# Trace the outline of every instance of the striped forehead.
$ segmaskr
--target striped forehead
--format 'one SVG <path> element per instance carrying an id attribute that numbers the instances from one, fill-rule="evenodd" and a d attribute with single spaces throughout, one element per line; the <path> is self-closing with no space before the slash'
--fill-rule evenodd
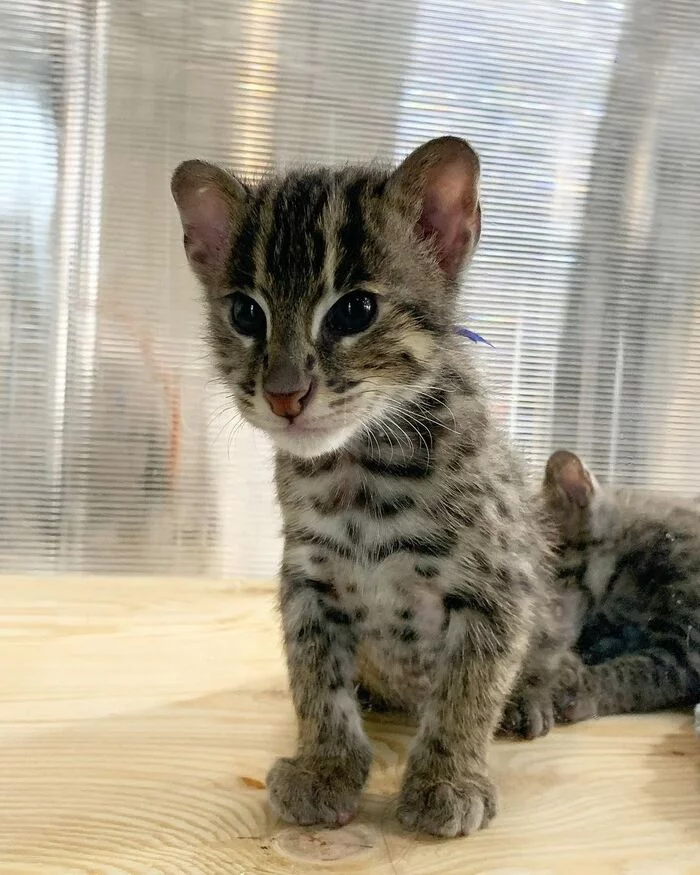
<path id="1" fill-rule="evenodd" d="M 367 261 L 369 243 L 364 208 L 368 199 L 381 193 L 381 182 L 366 173 L 318 171 L 291 174 L 280 180 L 263 183 L 254 193 L 232 252 L 230 279 L 232 288 L 251 290 L 266 299 L 273 310 L 288 309 L 312 311 L 321 298 L 356 287 L 370 277 Z"/>

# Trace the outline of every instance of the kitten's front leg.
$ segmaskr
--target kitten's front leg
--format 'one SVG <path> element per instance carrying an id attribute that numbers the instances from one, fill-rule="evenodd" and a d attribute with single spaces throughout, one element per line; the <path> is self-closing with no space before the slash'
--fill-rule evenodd
<path id="1" fill-rule="evenodd" d="M 518 612 L 510 605 L 461 594 L 446 597 L 449 616 L 445 643 L 438 668 L 434 692 L 423 713 L 416 742 L 411 752 L 399 799 L 398 817 L 406 828 L 443 836 L 467 835 L 487 825 L 497 811 L 496 791 L 487 774 L 487 749 L 526 646 L 527 630 Z"/>
<path id="2" fill-rule="evenodd" d="M 368 775 L 371 758 L 371 748 L 363 729 L 359 708 L 353 689 L 353 668 L 356 637 L 349 616 L 336 604 L 330 583 L 283 572 L 281 599 L 282 618 L 291 689 L 298 720 L 298 750 L 295 757 L 279 759 L 269 773 L 267 781 L 271 806 L 285 821 L 308 825 L 317 823 L 344 824 L 354 817 L 360 793 Z"/>

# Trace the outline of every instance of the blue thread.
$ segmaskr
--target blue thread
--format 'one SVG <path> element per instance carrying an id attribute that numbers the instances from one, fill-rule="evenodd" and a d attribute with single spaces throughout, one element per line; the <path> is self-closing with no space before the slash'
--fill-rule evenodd
<path id="1" fill-rule="evenodd" d="M 459 326 L 455 328 L 455 333 L 472 341 L 475 343 L 482 343 L 487 345 L 492 348 L 494 348 L 490 342 L 477 333 L 463 326 Z"/>

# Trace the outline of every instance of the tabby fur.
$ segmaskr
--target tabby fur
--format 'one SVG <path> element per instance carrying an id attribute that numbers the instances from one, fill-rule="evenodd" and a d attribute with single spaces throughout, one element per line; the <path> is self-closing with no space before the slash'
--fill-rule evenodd
<path id="1" fill-rule="evenodd" d="M 479 162 L 465 141 L 445 137 L 418 148 L 396 170 L 371 167 L 300 170 L 250 183 L 206 162 L 187 161 L 174 173 L 172 190 L 182 218 L 188 260 L 206 289 L 211 345 L 218 370 L 242 416 L 269 435 L 277 448 L 276 484 L 284 522 L 280 607 L 291 690 L 298 719 L 298 752 L 275 763 L 267 779 L 271 805 L 284 819 L 297 823 L 345 823 L 353 816 L 370 767 L 371 748 L 364 729 L 357 692 L 416 715 L 419 724 L 398 800 L 398 818 L 408 828 L 446 836 L 470 833 L 487 824 L 496 813 L 496 791 L 488 775 L 487 752 L 506 700 L 529 651 L 539 660 L 543 649 L 532 646 L 535 623 L 547 601 L 547 549 L 536 504 L 527 494 L 520 462 L 492 420 L 468 344 L 454 334 L 460 272 L 479 239 L 481 215 L 478 194 Z M 361 332 L 339 337 L 329 326 L 329 315 L 339 300 L 346 309 L 376 307 L 376 318 Z M 233 301 L 258 328 L 258 337 L 244 336 L 231 310 Z"/>
<path id="2" fill-rule="evenodd" d="M 696 504 L 677 498 L 621 488 L 601 487 L 586 465 L 573 453 L 561 450 L 549 458 L 542 492 L 557 535 L 557 581 L 560 618 L 568 625 L 581 659 L 565 660 L 554 691 L 555 711 L 560 722 L 573 722 L 593 717 L 693 705 L 700 701 L 700 510 Z"/>

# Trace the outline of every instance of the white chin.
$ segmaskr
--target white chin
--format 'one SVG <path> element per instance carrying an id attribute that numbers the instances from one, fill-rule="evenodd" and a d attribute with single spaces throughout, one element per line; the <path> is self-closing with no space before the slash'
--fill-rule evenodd
<path id="1" fill-rule="evenodd" d="M 301 429 L 291 428 L 287 430 L 270 434 L 271 439 L 277 448 L 292 455 L 308 459 L 318 457 L 339 450 L 348 443 L 358 430 L 358 424 L 339 429 L 322 432 L 306 433 Z"/>

